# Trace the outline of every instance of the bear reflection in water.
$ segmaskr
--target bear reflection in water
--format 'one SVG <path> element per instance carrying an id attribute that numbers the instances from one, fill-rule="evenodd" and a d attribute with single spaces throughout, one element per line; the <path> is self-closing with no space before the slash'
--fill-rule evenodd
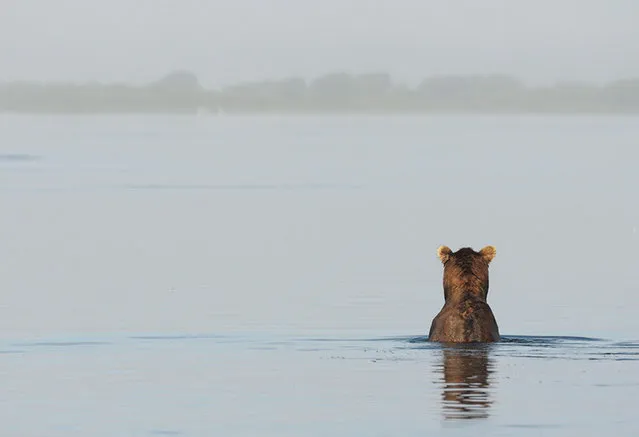
<path id="1" fill-rule="evenodd" d="M 490 348 L 482 345 L 472 346 L 467 345 L 447 347 L 442 350 L 442 361 L 437 364 L 437 371 L 443 376 L 442 387 L 442 405 L 444 418 L 448 420 L 469 419 L 484 419 L 488 417 L 491 404 L 490 388 L 491 376 L 494 370 L 494 363 L 490 356 Z"/>

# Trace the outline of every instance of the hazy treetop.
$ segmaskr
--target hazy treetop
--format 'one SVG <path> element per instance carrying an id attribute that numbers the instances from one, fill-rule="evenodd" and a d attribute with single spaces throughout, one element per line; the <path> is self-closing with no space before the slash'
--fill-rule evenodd
<path id="1" fill-rule="evenodd" d="M 511 73 L 527 81 L 545 83 L 566 79 L 598 82 L 639 75 L 639 0 L 448 0 L 95 0 L 0 0 L 0 79 L 149 82 L 167 71 L 186 69 L 196 72 L 203 85 L 212 87 L 245 81 L 293 76 L 312 77 L 336 70 L 353 72 L 388 71 L 395 77 L 414 83 L 427 75 Z"/>

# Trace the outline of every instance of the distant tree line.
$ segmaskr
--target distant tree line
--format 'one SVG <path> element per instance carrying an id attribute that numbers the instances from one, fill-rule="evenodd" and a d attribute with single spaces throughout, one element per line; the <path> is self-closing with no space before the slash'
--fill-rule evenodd
<path id="1" fill-rule="evenodd" d="M 144 86 L 93 83 L 79 84 L 19 82 L 0 83 L 0 112 L 91 113 L 125 112 L 244 113 L 309 113 L 338 112 L 361 113 L 431 113 L 454 112 L 523 113 L 639 113 L 639 79 L 620 80 L 603 85 L 561 83 L 545 87 L 528 87 L 514 77 L 499 75 L 477 76 L 441 76 L 424 79 L 418 86 L 412 88 L 394 83 L 388 74 L 360 74 L 334 73 L 325 75 L 309 82 L 301 78 L 245 83 L 214 90 L 203 89 L 194 73 L 179 71 L 170 74 L 158 81 Z"/>

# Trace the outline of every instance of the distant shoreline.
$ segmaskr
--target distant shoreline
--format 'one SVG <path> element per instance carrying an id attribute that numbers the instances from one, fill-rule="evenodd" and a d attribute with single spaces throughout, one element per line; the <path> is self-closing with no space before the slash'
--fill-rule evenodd
<path id="1" fill-rule="evenodd" d="M 473 115 L 481 114 L 500 115 L 639 115 L 639 78 L 619 80 L 602 85 L 564 83 L 543 87 L 530 87 L 513 77 L 501 75 L 463 76 L 438 76 L 424 79 L 418 86 L 411 88 L 393 82 L 388 74 L 380 73 L 353 75 L 342 73 L 331 73 L 309 82 L 300 78 L 244 83 L 219 89 L 204 89 L 194 74 L 187 71 L 178 71 L 147 85 L 85 83 L 81 84 L 21 82 L 0 82 L 0 114 L 188 114 L 202 116 L 243 115 Z"/>

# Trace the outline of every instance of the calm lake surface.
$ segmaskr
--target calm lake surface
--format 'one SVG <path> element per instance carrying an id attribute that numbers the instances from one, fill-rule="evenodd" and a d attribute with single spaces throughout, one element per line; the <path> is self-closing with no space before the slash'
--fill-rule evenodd
<path id="1" fill-rule="evenodd" d="M 435 436 L 439 435 L 544 436 L 637 436 L 639 393 L 639 171 L 639 121 L 636 117 L 454 116 L 410 117 L 0 116 L 0 434 L 8 436 Z M 494 345 L 445 347 L 424 342 L 431 320 L 443 305 L 442 268 L 435 251 L 441 243 L 452 247 L 496 245 L 497 255 L 491 266 L 489 300 L 505 339 Z"/>

